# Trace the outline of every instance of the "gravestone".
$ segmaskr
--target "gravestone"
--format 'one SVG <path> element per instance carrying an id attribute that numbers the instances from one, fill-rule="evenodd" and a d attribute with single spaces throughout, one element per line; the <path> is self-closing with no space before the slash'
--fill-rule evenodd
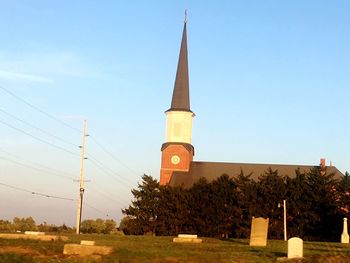
<path id="1" fill-rule="evenodd" d="M 198 236 L 197 235 L 189 234 L 178 234 L 178 238 L 198 238 Z"/>
<path id="2" fill-rule="evenodd" d="M 302 239 L 297 237 L 293 237 L 288 240 L 288 259 L 298 258 L 302 258 L 303 256 L 303 241 Z"/>
<path id="3" fill-rule="evenodd" d="M 173 242 L 178 243 L 202 243 L 202 239 L 199 239 L 197 235 L 185 234 L 179 234 L 178 237 L 173 238 Z"/>
<path id="4" fill-rule="evenodd" d="M 265 219 L 261 217 L 255 218 L 254 216 L 252 219 L 251 231 L 250 238 L 250 246 L 266 246 L 267 244 L 267 240 L 268 228 L 269 218 Z"/>
<path id="5" fill-rule="evenodd" d="M 81 240 L 80 244 L 83 245 L 94 246 L 95 245 L 95 241 L 83 240 Z"/>
<path id="6" fill-rule="evenodd" d="M 63 254 L 68 255 L 78 255 L 83 256 L 96 255 L 107 255 L 113 252 L 113 247 L 109 246 L 98 246 L 92 245 L 72 244 L 65 244 L 64 247 Z"/>
<path id="7" fill-rule="evenodd" d="M 347 218 L 343 218 L 343 231 L 341 237 L 341 243 L 349 243 L 349 238 L 348 229 L 347 222 Z"/>

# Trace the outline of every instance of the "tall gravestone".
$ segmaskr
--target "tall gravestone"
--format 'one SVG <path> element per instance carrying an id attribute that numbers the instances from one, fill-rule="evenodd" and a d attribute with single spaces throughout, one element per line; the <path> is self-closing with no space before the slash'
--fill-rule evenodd
<path id="1" fill-rule="evenodd" d="M 268 228 L 269 218 L 265 219 L 261 217 L 255 218 L 254 216 L 252 219 L 251 231 L 250 238 L 250 246 L 266 246 L 267 244 L 267 240 Z"/>
<path id="2" fill-rule="evenodd" d="M 302 239 L 297 237 L 293 237 L 288 240 L 288 259 L 298 258 L 302 258 L 303 256 L 303 241 Z"/>
<path id="3" fill-rule="evenodd" d="M 341 243 L 349 243 L 349 238 L 348 229 L 347 222 L 347 218 L 344 218 L 343 221 L 343 232 L 341 236 Z"/>

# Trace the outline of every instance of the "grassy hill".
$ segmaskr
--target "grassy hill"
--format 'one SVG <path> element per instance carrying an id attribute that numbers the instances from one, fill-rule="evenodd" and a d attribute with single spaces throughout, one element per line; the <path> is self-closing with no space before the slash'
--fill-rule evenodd
<path id="1" fill-rule="evenodd" d="M 286 257 L 287 249 L 287 245 L 285 241 L 272 240 L 268 241 L 268 246 L 264 248 L 250 247 L 247 240 L 229 239 L 231 240 L 221 240 L 210 238 L 204 238 L 202 244 L 185 244 L 173 243 L 171 237 L 131 236 L 107 235 L 71 235 L 68 242 L 57 241 L 47 242 L 33 240 L 11 239 L 0 239 L 0 262 L 19 262 L 23 263 L 40 262 L 103 262 L 166 262 L 170 263 L 185 262 L 199 263 L 200 262 L 228 262 L 232 263 L 269 262 L 283 261 L 282 257 Z M 291 261 L 294 262 L 350 262 L 350 245 L 344 245 L 339 243 L 311 242 L 304 242 L 304 254 L 305 258 L 301 261 Z M 112 246 L 114 250 L 113 254 L 101 257 L 97 256 L 87 258 L 83 258 L 76 256 L 68 256 L 62 254 L 64 243 L 80 243 L 80 240 L 95 240 L 97 245 L 105 245 Z"/>

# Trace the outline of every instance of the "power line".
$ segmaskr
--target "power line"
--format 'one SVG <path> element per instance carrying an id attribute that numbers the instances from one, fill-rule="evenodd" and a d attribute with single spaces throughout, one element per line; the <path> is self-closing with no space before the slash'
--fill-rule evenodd
<path id="1" fill-rule="evenodd" d="M 55 199 L 70 201 L 77 201 L 77 199 L 69 198 L 58 196 L 41 193 L 15 186 L 3 183 L 0 182 L 0 185 L 8 188 L 24 192 L 43 197 Z M 85 203 L 85 205 L 94 210 L 108 217 L 109 215 L 101 210 L 89 204 Z"/>
<path id="2" fill-rule="evenodd" d="M 74 179 L 76 175 L 73 173 L 69 173 L 55 169 L 55 168 L 48 167 L 44 165 L 35 162 L 29 161 L 31 160 L 24 159 L 20 157 L 19 156 L 4 150 L 0 148 L 0 151 L 7 154 L 8 155 L 12 156 L 18 159 L 22 159 L 22 161 L 24 161 L 33 165 L 36 166 L 40 167 L 47 170 L 51 172 L 53 171 L 55 173 L 60 175 L 65 174 L 70 176 L 64 176 L 64 177 L 74 180 Z"/>
<path id="3" fill-rule="evenodd" d="M 10 95 L 28 106 L 55 121 L 75 131 L 75 132 L 82 133 L 82 131 L 76 128 L 57 118 L 51 114 L 30 103 L 12 92 L 0 85 L 0 89 L 1 89 Z M 95 143 L 97 145 L 107 154 L 120 164 L 136 175 L 140 174 L 137 172 L 117 158 L 109 151 L 104 147 L 93 137 L 92 138 L 92 139 Z M 31 127 L 41 130 L 43 133 L 43 130 L 39 128 L 34 126 Z M 56 136 L 55 137 L 55 138 L 60 140 L 62 139 Z M 72 143 L 62 140 L 67 143 L 72 144 Z M 44 130 L 44 133 L 48 134 L 50 133 L 46 133 Z M 78 146 L 74 144 L 73 144 L 74 146 Z M 19 120 L 22 121 L 24 120 Z"/>
<path id="4" fill-rule="evenodd" d="M 101 214 L 106 215 L 104 216 L 109 217 L 109 214 L 104 212 L 103 211 L 96 208 L 86 203 L 84 203 L 84 205 L 100 213 Z"/>
<path id="5" fill-rule="evenodd" d="M 5 160 L 12 163 L 28 168 L 42 172 L 49 174 L 51 174 L 55 176 L 71 180 L 74 180 L 74 178 L 73 178 L 58 174 L 42 169 L 29 165 L 13 160 L 5 157 L 0 156 L 0 159 Z"/>
<path id="6" fill-rule="evenodd" d="M 43 143 L 51 146 L 66 152 L 76 156 L 80 156 L 79 155 L 73 152 L 62 147 L 56 145 L 52 143 L 46 141 L 27 132 L 21 129 L 17 128 L 12 125 L 5 122 L 1 120 L 0 119 L 0 123 L 1 123 L 6 126 L 18 131 L 22 133 L 39 141 Z"/>
<path id="7" fill-rule="evenodd" d="M 87 153 L 90 160 L 92 159 L 93 160 L 99 164 L 101 166 L 105 168 L 103 169 L 110 170 L 108 171 L 112 174 L 115 174 L 116 175 L 124 180 L 128 183 L 133 184 L 133 182 L 129 181 L 130 180 L 120 174 L 116 172 L 110 168 L 105 166 L 105 165 L 92 155 L 89 153 Z"/>
<path id="8" fill-rule="evenodd" d="M 93 158 L 92 159 L 90 156 L 89 161 L 102 171 L 106 174 L 118 181 L 118 182 L 122 184 L 128 188 L 131 189 L 131 187 L 124 182 L 120 180 L 121 179 L 117 177 L 112 173 L 108 171 L 107 171 L 105 167 L 103 167 L 103 164 L 102 164 L 97 160 Z"/>
<path id="9" fill-rule="evenodd" d="M 0 85 L 0 89 L 1 89 L 10 95 L 33 109 L 63 125 L 77 132 L 81 133 L 81 131 L 62 121 L 54 116 L 39 108 L 30 103 L 7 89 Z M 113 171 L 113 170 L 106 167 L 99 161 L 97 159 L 90 155 L 90 159 L 93 159 L 92 163 L 105 173 L 112 177 L 122 184 L 130 189 L 130 186 L 119 179 L 122 178 L 127 182 L 129 180 Z M 41 139 L 31 134 L 13 126 L 12 125 L 0 120 L 0 124 L 1 123 L 9 127 L 25 134 L 41 142 L 70 153 L 74 155 L 79 156 L 78 155 L 64 148 L 51 143 Z M 24 123 L 29 126 L 36 129 L 45 134 L 55 138 L 68 144 L 78 146 L 50 133 L 23 120 L 5 111 L 0 109 L 4 113 L 13 118 Z M 118 159 L 110 152 L 104 147 L 93 137 L 92 139 L 95 144 L 107 154 L 120 164 L 126 168 L 134 174 L 138 174 L 137 172 Z M 119 177 L 115 177 L 114 175 L 115 174 Z"/>
<path id="10" fill-rule="evenodd" d="M 33 105 L 15 94 L 7 89 L 0 85 L 0 89 L 1 89 L 13 97 L 35 110 L 39 112 L 53 120 L 75 131 L 79 133 L 83 132 L 82 131 L 70 125 L 63 121 L 48 113 Z"/>
<path id="11" fill-rule="evenodd" d="M 128 189 L 132 189 L 131 187 L 122 181 L 117 177 L 112 174 L 113 173 L 108 172 L 105 168 L 95 161 L 91 159 L 90 158 L 90 162 L 95 165 L 95 166 L 106 174 L 118 181 L 120 183 L 127 187 Z"/>
<path id="12" fill-rule="evenodd" d="M 90 134 L 90 138 L 94 141 L 94 143 L 97 145 L 107 154 L 120 164 L 136 175 L 138 175 L 140 174 L 128 166 L 120 160 L 117 158 L 109 151 L 104 147 L 91 135 Z"/>
<path id="13" fill-rule="evenodd" d="M 77 199 L 75 199 L 63 197 L 52 195 L 42 193 L 29 190 L 15 186 L 3 183 L 0 183 L 0 185 L 13 189 L 24 192 L 31 193 L 31 194 L 40 196 L 50 198 L 63 200 L 72 201 L 77 201 Z"/>
<path id="14" fill-rule="evenodd" d="M 125 207 L 125 204 L 123 203 L 119 200 L 117 200 L 111 197 L 105 193 L 101 191 L 97 190 L 96 191 L 96 187 L 92 185 L 88 188 L 93 188 L 93 193 L 96 193 L 108 200 L 112 202 L 118 203 L 121 206 Z"/>
<path id="15" fill-rule="evenodd" d="M 79 145 L 72 143 L 68 141 L 50 133 L 38 127 L 33 125 L 28 122 L 23 120 L 8 112 L 2 109 L 0 109 L 0 111 L 8 116 L 9 116 L 14 119 L 23 123 L 28 126 L 37 130 L 43 133 L 60 141 L 67 144 L 72 145 L 76 147 L 79 147 Z"/>

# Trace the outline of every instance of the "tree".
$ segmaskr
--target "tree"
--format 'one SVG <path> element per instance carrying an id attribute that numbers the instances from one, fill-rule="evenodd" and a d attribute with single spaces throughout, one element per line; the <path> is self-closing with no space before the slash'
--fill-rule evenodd
<path id="1" fill-rule="evenodd" d="M 84 220 L 81 222 L 80 231 L 83 233 L 101 233 L 103 229 L 103 221 L 99 220 L 97 223 L 95 220 L 91 219 L 86 219 L 88 220 Z"/>
<path id="2" fill-rule="evenodd" d="M 102 232 L 105 234 L 109 234 L 116 230 L 116 223 L 115 221 L 111 219 L 106 219 L 108 220 L 105 220 L 104 224 L 104 228 Z"/>
<path id="3" fill-rule="evenodd" d="M 187 232 L 191 230 L 187 226 L 189 211 L 188 205 L 189 199 L 190 201 L 188 191 L 181 187 L 171 187 L 168 185 L 160 187 L 160 196 L 158 209 L 157 228 L 157 235 L 177 235 L 181 232 Z"/>
<path id="4" fill-rule="evenodd" d="M 192 186 L 189 190 L 189 198 L 190 202 L 188 204 L 189 209 L 188 222 L 188 227 L 191 232 L 198 234 L 202 236 L 213 236 L 217 229 L 212 220 L 212 216 L 215 212 L 215 210 L 212 199 L 212 190 L 209 184 L 205 178 L 202 178 Z"/>
<path id="5" fill-rule="evenodd" d="M 98 218 L 95 220 L 89 219 L 82 221 L 81 226 L 81 232 L 84 233 L 91 233 L 104 234 L 108 234 L 112 232 L 116 227 L 116 222 L 113 220 L 109 219 L 105 220 Z"/>
<path id="6" fill-rule="evenodd" d="M 37 229 L 37 227 L 33 218 L 32 217 L 22 218 L 15 217 L 13 220 L 13 225 L 15 230 L 20 231 L 36 231 Z"/>
<path id="7" fill-rule="evenodd" d="M 142 184 L 138 183 L 138 188 L 131 191 L 134 197 L 131 205 L 127 208 L 122 210 L 122 213 L 130 217 L 137 226 L 141 229 L 144 234 L 150 232 L 155 235 L 157 224 L 157 218 L 159 211 L 158 207 L 159 203 L 160 190 L 159 189 L 159 182 L 151 177 L 152 176 L 144 175 L 142 177 Z"/>
<path id="8" fill-rule="evenodd" d="M 66 225 L 67 224 L 62 224 L 62 225 L 58 227 L 58 232 L 62 232 L 73 233 L 75 232 L 75 228 L 74 230 L 73 228 Z"/>
<path id="9" fill-rule="evenodd" d="M 305 193 L 307 197 L 307 201 L 310 202 L 311 212 L 312 216 L 310 222 L 305 226 L 306 238 L 310 240 L 318 240 L 322 241 L 326 240 L 330 241 L 334 241 L 338 240 L 339 233 L 341 233 L 341 225 L 342 219 L 341 214 L 338 209 L 337 194 L 336 190 L 337 188 L 337 182 L 334 178 L 334 174 L 327 174 L 327 172 L 322 171 L 321 167 L 315 167 L 306 173 L 307 182 L 309 189 L 309 191 Z"/>
<path id="10" fill-rule="evenodd" d="M 249 238 L 251 221 L 253 215 L 255 216 L 256 205 L 257 195 L 257 183 L 250 178 L 252 173 L 245 175 L 242 169 L 240 173 L 234 179 L 236 186 L 236 191 L 239 209 L 240 209 L 240 215 L 238 216 L 239 222 L 235 231 L 234 232 L 234 237 L 241 238 Z"/>
<path id="11" fill-rule="evenodd" d="M 347 172 L 345 176 L 340 182 L 335 180 L 333 174 L 328 174 L 319 167 L 315 167 L 309 171 L 296 170 L 293 178 L 286 175 L 280 175 L 277 170 L 268 169 L 255 182 L 250 178 L 251 174 L 246 175 L 242 172 L 233 179 L 225 174 L 210 183 L 204 178 L 199 179 L 189 190 L 182 187 L 160 186 L 156 180 L 149 176 L 144 175 L 137 189 L 132 190 L 134 197 L 131 205 L 122 211 L 126 216 L 120 224 L 120 229 L 126 234 L 142 234 L 150 232 L 160 235 L 176 235 L 181 232 L 197 234 L 203 236 L 229 237 L 248 238 L 250 231 L 250 224 L 252 216 L 269 217 L 269 238 L 283 239 L 283 210 L 278 206 L 285 198 L 287 202 L 287 223 L 289 236 L 298 236 L 306 240 L 334 241 L 338 240 L 342 225 L 342 217 L 349 215 L 350 201 L 350 176 Z"/>
<path id="12" fill-rule="evenodd" d="M 216 235 L 225 238 L 227 238 L 232 235 L 234 229 L 238 228 L 239 222 L 239 215 L 241 214 L 241 210 L 239 208 L 238 193 L 236 189 L 236 184 L 233 179 L 228 176 L 229 175 L 224 174 L 215 180 L 210 184 L 212 189 L 212 203 L 214 206 L 215 213 L 212 215 L 213 219 L 213 224 L 217 226 Z"/>
<path id="13" fill-rule="evenodd" d="M 269 238 L 280 239 L 283 237 L 283 214 L 279 208 L 279 204 L 282 200 L 286 198 L 286 176 L 281 176 L 278 174 L 278 170 L 272 170 L 270 167 L 264 174 L 259 177 L 259 183 L 257 189 L 257 195 L 256 204 L 255 208 L 256 216 L 269 217 Z"/>
<path id="14" fill-rule="evenodd" d="M 339 182 L 337 188 L 337 193 L 338 197 L 337 199 L 339 208 L 343 216 L 344 217 L 348 218 L 350 215 L 350 175 L 347 171 L 344 176 Z"/>
<path id="15" fill-rule="evenodd" d="M 227 237 L 232 236 L 234 229 L 238 228 L 241 211 L 239 207 L 237 188 L 233 179 L 226 175 L 223 175 L 212 182 L 208 183 L 205 178 L 202 178 L 189 189 L 187 206 L 188 212 L 187 222 L 184 222 L 188 232 L 193 232 L 203 236 Z"/>
<path id="16" fill-rule="evenodd" d="M 0 232 L 11 232 L 15 229 L 13 229 L 13 225 L 10 221 L 6 220 L 0 220 Z"/>
<path id="17" fill-rule="evenodd" d="M 38 230 L 38 231 L 43 232 L 58 232 L 59 228 L 59 227 L 53 224 L 47 224 L 45 221 L 44 223 L 37 226 Z"/>
<path id="18" fill-rule="evenodd" d="M 140 226 L 136 223 L 136 219 L 134 219 L 129 216 L 125 216 L 121 221 L 119 226 L 119 230 L 123 232 L 126 235 L 140 235 L 144 234 Z"/>
<path id="19" fill-rule="evenodd" d="M 287 205 L 287 220 L 288 236 L 297 236 L 303 238 L 305 235 L 305 231 L 307 231 L 307 225 L 315 219 L 313 219 L 314 215 L 312 205 L 308 197 L 308 192 L 311 191 L 309 184 L 308 185 L 306 174 L 300 172 L 300 168 L 295 171 L 295 178 L 287 178 L 287 191 L 286 195 Z"/>

